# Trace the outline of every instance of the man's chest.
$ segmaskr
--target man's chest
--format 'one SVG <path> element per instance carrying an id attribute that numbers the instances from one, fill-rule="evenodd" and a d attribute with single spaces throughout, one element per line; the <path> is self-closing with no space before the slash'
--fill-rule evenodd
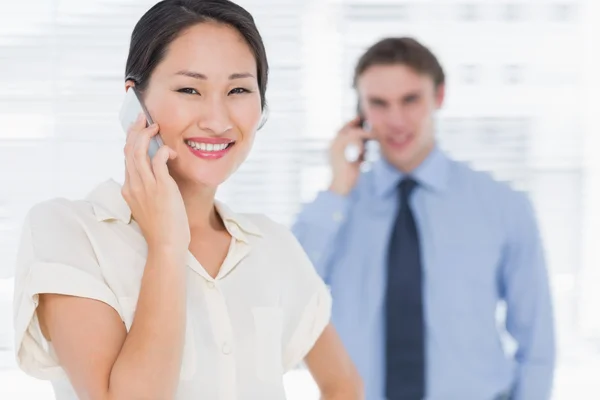
<path id="1" fill-rule="evenodd" d="M 445 206 L 429 207 L 425 204 L 413 205 L 413 213 L 418 233 L 418 243 L 425 293 L 461 294 L 483 292 L 496 294 L 505 250 L 506 235 L 498 224 L 490 223 L 489 219 L 459 207 Z M 350 215 L 339 237 L 332 261 L 331 276 L 332 286 L 354 287 L 357 292 L 375 296 L 385 291 L 387 274 L 390 268 L 402 268 L 402 259 L 393 266 L 388 261 L 392 235 L 397 208 L 392 204 L 381 203 L 376 207 L 359 206 Z"/>

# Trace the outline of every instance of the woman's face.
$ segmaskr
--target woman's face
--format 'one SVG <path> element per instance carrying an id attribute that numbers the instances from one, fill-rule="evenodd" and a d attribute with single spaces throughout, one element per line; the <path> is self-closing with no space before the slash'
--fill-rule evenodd
<path id="1" fill-rule="evenodd" d="M 215 188 L 229 177 L 246 158 L 251 148 L 261 117 L 261 99 L 258 86 L 256 60 L 244 39 L 238 31 L 224 24 L 206 22 L 189 28 L 169 45 L 165 57 L 153 72 L 144 95 L 144 102 L 150 115 L 158 125 L 162 141 L 177 153 L 177 158 L 169 162 L 170 173 L 178 182 L 197 184 Z"/>

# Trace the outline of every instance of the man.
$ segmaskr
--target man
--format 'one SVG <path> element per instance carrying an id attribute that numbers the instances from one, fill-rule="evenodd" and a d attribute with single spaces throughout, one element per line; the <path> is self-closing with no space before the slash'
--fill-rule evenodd
<path id="1" fill-rule="evenodd" d="M 411 38 L 387 38 L 373 45 L 359 60 L 355 73 L 355 83 L 361 106 L 360 111 L 370 127 L 369 132 L 362 129 L 358 118 L 343 127 L 331 145 L 330 158 L 333 178 L 330 187 L 303 210 L 293 228 L 296 236 L 331 289 L 334 301 L 333 321 L 365 381 L 367 400 L 491 400 L 496 399 L 545 400 L 550 398 L 555 357 L 553 314 L 543 253 L 533 210 L 526 196 L 461 163 L 451 160 L 437 147 L 434 135 L 434 113 L 442 106 L 445 91 L 443 70 L 436 58 L 427 48 Z M 360 161 L 350 162 L 343 156 L 348 145 L 363 147 L 369 138 L 379 142 L 382 157 L 368 173 L 359 172 Z M 506 305 L 506 329 L 517 342 L 515 355 L 505 355 L 497 324 L 497 306 L 503 300 Z"/>

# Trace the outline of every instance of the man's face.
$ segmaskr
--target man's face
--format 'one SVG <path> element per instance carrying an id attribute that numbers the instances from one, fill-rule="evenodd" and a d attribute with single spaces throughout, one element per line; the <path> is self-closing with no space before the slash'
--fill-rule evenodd
<path id="1" fill-rule="evenodd" d="M 382 154 L 388 162 L 403 172 L 409 173 L 421 164 L 431 151 L 435 143 L 433 121 L 435 111 L 441 107 L 444 96 L 444 88 L 442 84 L 436 88 L 433 80 L 430 76 L 420 74 L 410 67 L 400 64 L 391 65 L 375 65 L 368 68 L 358 78 L 357 85 L 362 111 L 365 118 L 371 126 L 373 134 L 380 144 Z"/>

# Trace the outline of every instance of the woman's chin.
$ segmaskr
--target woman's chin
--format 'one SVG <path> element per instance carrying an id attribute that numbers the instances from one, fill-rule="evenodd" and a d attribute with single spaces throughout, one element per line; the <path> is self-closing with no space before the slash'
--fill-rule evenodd
<path id="1" fill-rule="evenodd" d="M 170 165 L 170 172 L 174 179 L 180 184 L 185 182 L 186 184 L 197 185 L 212 188 L 216 188 L 228 179 L 231 174 L 230 168 L 221 168 L 225 165 L 207 165 L 205 164 L 200 166 L 198 163 L 186 163 L 178 162 Z M 177 159 L 173 161 L 178 161 Z"/>
<path id="2" fill-rule="evenodd" d="M 224 182 L 225 182 L 230 174 L 223 173 L 222 171 L 203 171 L 195 174 L 190 174 L 186 177 L 185 181 L 189 182 L 192 184 L 204 187 L 216 189 Z"/>

